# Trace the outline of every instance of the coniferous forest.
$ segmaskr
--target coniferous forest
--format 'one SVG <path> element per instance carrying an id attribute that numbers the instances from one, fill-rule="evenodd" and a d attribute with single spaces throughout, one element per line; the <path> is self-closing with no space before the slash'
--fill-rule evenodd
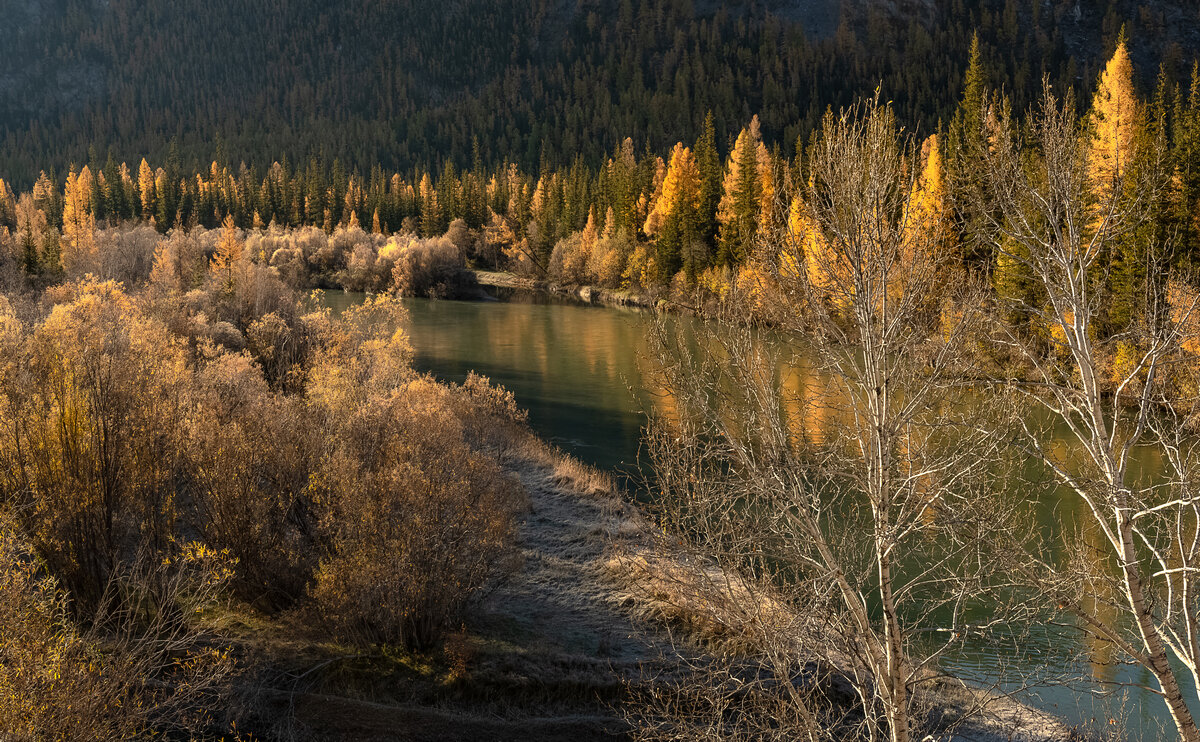
<path id="1" fill-rule="evenodd" d="M 591 0 L 515 3 L 0 0 L 0 423 L 0 740 L 593 739 L 680 740 L 1200 739 L 1200 21 L 1198 9 L 1174 0 L 762 0 Z M 637 305 L 638 462 L 620 473 L 589 466 L 545 441 L 527 400 L 471 369 L 450 381 L 423 367 L 410 312 L 467 299 L 494 308 L 509 295 Z M 533 354 L 546 374 L 557 349 L 530 340 L 528 317 L 511 337 L 486 336 L 505 352 Z M 1037 689 L 1071 688 L 1108 706 L 1038 702 Z"/>

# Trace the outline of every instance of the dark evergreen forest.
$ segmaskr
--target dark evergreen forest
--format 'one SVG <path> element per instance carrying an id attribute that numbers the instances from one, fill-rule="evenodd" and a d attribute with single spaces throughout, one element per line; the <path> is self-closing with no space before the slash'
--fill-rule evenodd
<path id="1" fill-rule="evenodd" d="M 1074 0 L 783 0 L 719 3 L 708 0 L 536 0 L 512 4 L 468 0 L 329 3 L 322 0 L 180 0 L 176 2 L 129 0 L 1 0 L 7 50 L 0 57 L 0 173 L 16 186 L 29 187 L 40 170 L 103 162 L 111 151 L 116 161 L 166 161 L 174 142 L 183 169 L 200 169 L 210 160 L 266 166 L 276 160 L 305 161 L 313 156 L 367 173 L 374 164 L 393 171 L 514 162 L 529 170 L 570 165 L 577 157 L 593 168 L 626 137 L 659 153 L 699 135 L 707 112 L 712 111 L 720 151 L 754 113 L 760 116 L 764 140 L 789 155 L 810 135 L 827 106 L 839 107 L 879 86 L 905 125 L 929 133 L 948 120 L 958 99 L 973 32 L 979 32 L 985 63 L 1021 111 L 1048 74 L 1056 86 L 1087 94 L 1123 23 L 1143 85 L 1151 87 L 1161 62 L 1171 76 L 1184 80 L 1198 44 L 1194 10 L 1185 2 Z"/>

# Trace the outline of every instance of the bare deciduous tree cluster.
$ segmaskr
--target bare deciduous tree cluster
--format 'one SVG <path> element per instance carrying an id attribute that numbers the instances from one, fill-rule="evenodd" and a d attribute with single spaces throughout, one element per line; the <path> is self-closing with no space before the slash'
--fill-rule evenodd
<path id="1" fill-rule="evenodd" d="M 997 95 L 975 123 L 986 148 L 969 184 L 952 184 L 984 225 L 973 237 L 1030 277 L 1028 291 L 986 292 L 946 247 L 949 220 L 926 222 L 922 155 L 877 99 L 826 117 L 789 210 L 788 229 L 760 248 L 764 279 L 753 301 L 770 306 L 771 328 L 758 327 L 737 309 L 721 309 L 691 338 L 665 320 L 658 324 L 658 361 L 669 414 L 657 414 L 647 435 L 666 548 L 692 567 L 688 591 L 701 584 L 724 622 L 720 656 L 654 693 L 638 718 L 646 739 L 798 737 L 908 740 L 938 731 L 947 718 L 929 709 L 948 703 L 938 661 L 967 641 L 999 637 L 1041 620 L 1065 620 L 1151 674 L 1183 740 L 1197 737 L 1179 667 L 1196 678 L 1200 655 L 1196 560 L 1200 526 L 1196 484 L 1196 300 L 1188 276 L 1171 273 L 1171 233 L 1149 237 L 1146 288 L 1127 328 L 1110 319 L 1111 284 L 1101 267 L 1152 214 L 1169 173 L 1160 138 L 1145 137 L 1136 168 L 1108 169 L 1104 185 L 1095 181 L 1093 129 L 1048 91 L 1022 128 Z M 1033 527 L 1031 489 L 1020 490 L 1015 472 L 1031 458 L 1049 472 L 1058 491 L 1083 503 L 1086 523 L 1060 519 L 1049 536 Z M 1140 470 L 1134 459 L 1146 451 L 1162 459 L 1163 474 Z M 839 700 L 835 677 L 854 693 Z"/>

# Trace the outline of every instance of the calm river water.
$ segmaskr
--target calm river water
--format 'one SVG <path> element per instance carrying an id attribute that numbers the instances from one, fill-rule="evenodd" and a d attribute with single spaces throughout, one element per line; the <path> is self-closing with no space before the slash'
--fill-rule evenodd
<path id="1" fill-rule="evenodd" d="M 408 329 L 417 367 L 447 381 L 460 382 L 473 370 L 510 389 L 529 414 L 530 424 L 539 434 L 581 460 L 602 468 L 627 473 L 636 471 L 644 410 L 658 401 L 643 385 L 639 362 L 646 349 L 647 316 L 641 311 L 581 306 L 518 293 L 501 302 L 406 300 L 411 322 Z M 1025 699 L 1073 722 L 1104 729 L 1113 716 L 1127 717 L 1133 740 L 1158 740 L 1157 730 L 1170 721 L 1160 701 L 1144 690 L 1123 687 L 1104 695 L 1091 683 L 1073 689 L 1056 684 L 1024 694 Z M 985 681 L 998 675 L 999 669 L 1020 661 L 1050 674 L 1065 670 L 1078 649 L 1077 638 L 1047 627 L 1020 642 L 1026 656 L 1019 659 L 1009 651 L 980 646 L 961 652 L 945 663 L 946 669 L 961 676 Z M 1101 651 L 1082 670 L 1119 683 L 1152 684 L 1145 672 L 1107 662 Z M 336 312 L 362 300 L 363 294 L 328 292 L 326 302 Z"/>

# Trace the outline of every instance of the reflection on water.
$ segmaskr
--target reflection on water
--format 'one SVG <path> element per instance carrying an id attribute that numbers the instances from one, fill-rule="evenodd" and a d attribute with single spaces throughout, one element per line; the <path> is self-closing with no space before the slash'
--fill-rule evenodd
<path id="1" fill-rule="evenodd" d="M 471 369 L 510 389 L 529 414 L 532 427 L 541 435 L 583 461 L 610 470 L 633 472 L 637 465 L 644 408 L 669 416 L 677 415 L 672 397 L 652 388 L 639 363 L 647 351 L 648 316 L 638 311 L 598 308 L 518 297 L 504 302 L 405 301 L 410 315 L 409 333 L 417 367 L 448 381 L 460 382 Z M 1151 681 L 1143 671 L 1114 663 L 1113 649 L 1098 642 L 1087 643 L 1091 658 L 1077 659 L 1081 638 L 1052 627 L 1039 627 L 1003 646 L 970 646 L 945 663 L 951 672 L 981 681 L 1012 673 L 1012 667 L 1042 666 L 1048 675 L 1066 675 L 1090 667 L 1098 677 L 1127 684 L 1149 685 Z M 1096 689 L 1050 686 L 1033 693 L 1032 701 L 1076 723 L 1106 725 L 1108 719 L 1127 715 L 1138 739 L 1156 739 L 1152 731 L 1169 720 L 1161 703 L 1147 691 L 1129 687 L 1109 697 L 1097 696 Z M 782 404 L 795 445 L 820 442 L 832 433 L 834 409 L 829 406 L 829 386 L 813 361 L 801 355 L 780 373 Z M 1038 503 L 1038 520 L 1047 525 L 1073 513 L 1084 522 L 1077 499 Z M 361 300 L 363 295 L 330 292 L 325 300 L 336 312 Z M 1053 453 L 1066 459 L 1076 453 L 1060 441 Z M 1142 466 L 1152 470 L 1158 461 L 1143 456 Z M 1099 536 L 1084 529 L 1081 535 L 1085 542 Z"/>
<path id="2" fill-rule="evenodd" d="M 603 310 L 563 303 L 471 302 L 416 300 L 405 301 L 410 315 L 409 333 L 417 368 L 449 381 L 460 382 L 473 370 L 508 388 L 529 413 L 531 424 L 541 435 L 582 460 L 605 469 L 627 469 L 636 463 L 643 419 L 642 403 L 663 402 L 661 395 L 635 394 L 630 390 L 639 386 L 638 356 L 646 347 L 644 319 L 635 311 Z M 328 293 L 325 300 L 335 311 L 361 300 L 362 294 Z"/>

